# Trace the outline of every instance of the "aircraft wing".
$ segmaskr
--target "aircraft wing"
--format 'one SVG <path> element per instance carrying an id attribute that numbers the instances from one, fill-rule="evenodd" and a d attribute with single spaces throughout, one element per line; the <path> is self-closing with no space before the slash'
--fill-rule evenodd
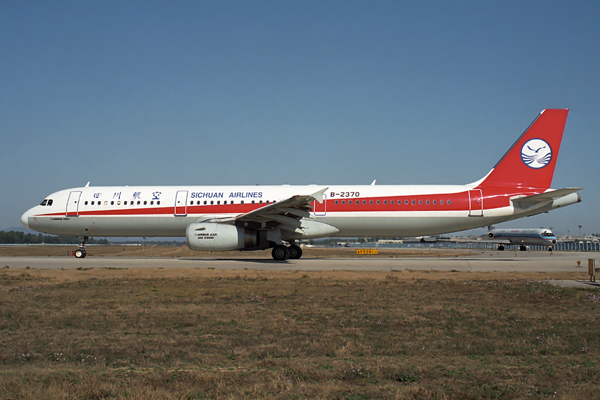
<path id="1" fill-rule="evenodd" d="M 309 212 L 311 209 L 310 203 L 316 200 L 322 203 L 324 192 L 329 188 L 324 188 L 314 193 L 306 195 L 295 195 L 286 199 L 252 211 L 248 213 L 237 216 L 235 220 L 257 222 L 276 221 L 284 224 L 282 217 L 297 220 L 301 218 L 309 217 Z"/>
<path id="2" fill-rule="evenodd" d="M 247 213 L 238 215 L 234 217 L 220 218 L 215 218 L 204 222 L 234 222 L 236 221 L 262 223 L 275 222 L 279 224 L 281 229 L 294 232 L 304 228 L 299 220 L 305 218 L 309 218 L 312 207 L 310 204 L 314 201 L 323 202 L 324 194 L 328 187 L 319 190 L 311 194 L 299 195 L 295 195 L 281 201 L 270 204 Z"/>
<path id="3" fill-rule="evenodd" d="M 526 208 L 537 205 L 545 203 L 549 203 L 553 201 L 561 198 L 576 192 L 582 190 L 582 188 L 565 188 L 561 189 L 558 189 L 535 195 L 520 197 L 510 199 L 517 205 L 521 208 Z"/>

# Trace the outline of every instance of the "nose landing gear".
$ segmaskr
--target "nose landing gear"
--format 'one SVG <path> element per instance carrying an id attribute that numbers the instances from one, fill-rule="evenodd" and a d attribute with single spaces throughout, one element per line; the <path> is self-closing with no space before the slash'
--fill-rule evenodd
<path id="1" fill-rule="evenodd" d="M 83 239 L 80 244 L 78 249 L 73 252 L 73 254 L 75 257 L 76 258 L 85 258 L 87 254 L 85 249 L 85 245 L 87 242 L 89 238 L 90 237 L 84 236 Z"/>

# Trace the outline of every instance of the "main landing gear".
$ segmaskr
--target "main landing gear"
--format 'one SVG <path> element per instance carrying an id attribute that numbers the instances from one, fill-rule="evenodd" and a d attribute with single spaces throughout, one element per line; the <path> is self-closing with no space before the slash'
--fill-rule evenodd
<path id="1" fill-rule="evenodd" d="M 275 245 L 272 250 L 272 256 L 274 260 L 283 261 L 289 259 L 300 259 L 302 255 L 302 249 L 298 246 L 294 244 L 288 246 L 283 245 Z"/>
<path id="2" fill-rule="evenodd" d="M 87 242 L 89 238 L 90 237 L 84 236 L 83 239 L 80 244 L 78 249 L 73 252 L 73 255 L 77 258 L 85 258 L 87 254 L 85 249 L 85 245 Z"/>
<path id="3" fill-rule="evenodd" d="M 499 251 L 503 251 L 505 250 L 505 246 L 501 244 L 498 244 L 497 249 Z M 520 251 L 527 251 L 527 246 L 523 245 L 520 245 L 519 248 Z"/>

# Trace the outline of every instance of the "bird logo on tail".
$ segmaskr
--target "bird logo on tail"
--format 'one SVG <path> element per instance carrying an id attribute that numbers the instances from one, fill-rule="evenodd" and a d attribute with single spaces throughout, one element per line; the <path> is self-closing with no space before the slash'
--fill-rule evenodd
<path id="1" fill-rule="evenodd" d="M 524 144 L 521 150 L 521 159 L 529 168 L 539 169 L 544 167 L 549 164 L 552 158 L 552 150 L 549 144 L 545 141 L 541 139 L 531 139 Z"/>

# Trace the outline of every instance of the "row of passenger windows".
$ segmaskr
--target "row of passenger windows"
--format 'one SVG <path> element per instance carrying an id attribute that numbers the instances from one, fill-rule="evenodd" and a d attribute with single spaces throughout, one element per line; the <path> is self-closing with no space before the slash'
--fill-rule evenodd
<path id="1" fill-rule="evenodd" d="M 136 201 L 110 201 L 110 205 L 121 205 L 122 202 L 125 205 L 149 205 L 155 205 L 155 201 L 143 201 L 140 200 Z M 340 204 L 345 205 L 346 201 L 348 205 L 356 204 L 357 205 L 361 204 L 361 200 L 335 200 L 336 205 Z M 215 200 L 208 201 L 206 200 L 202 201 L 198 200 L 195 205 L 220 205 L 221 201 L 220 200 L 214 201 Z M 437 206 L 438 200 L 418 200 L 419 205 L 425 204 L 428 205 L 432 204 Z M 378 200 L 374 202 L 374 200 L 369 200 L 369 204 L 386 205 L 388 204 L 388 200 Z M 262 200 L 258 201 L 252 200 L 250 204 L 269 204 L 277 202 L 275 201 L 270 201 L 268 200 L 264 202 Z M 90 201 L 92 202 L 85 201 L 83 205 L 102 205 L 102 201 Z M 52 198 L 44 201 L 40 204 L 43 206 L 51 206 L 53 202 Z M 404 200 L 404 205 L 416 205 L 418 201 L 414 200 Z M 439 205 L 451 205 L 451 200 L 439 200 Z M 225 205 L 229 204 L 232 205 L 236 202 L 224 200 L 221 204 Z M 389 204 L 392 205 L 396 204 L 394 200 L 390 200 Z M 397 204 L 402 206 L 402 200 L 398 200 Z M 363 205 L 367 205 L 367 200 L 362 200 Z M 109 205 L 109 201 L 104 201 L 104 205 Z M 194 201 L 190 201 L 190 205 L 194 206 Z M 160 205 L 160 201 L 156 201 L 156 205 Z M 245 204 L 245 202 L 241 200 L 240 204 Z"/>
<path id="2" fill-rule="evenodd" d="M 198 205 L 215 205 L 213 204 L 219 205 L 221 204 L 221 200 L 213 201 L 215 200 L 208 201 L 206 200 L 202 201 L 198 200 L 195 204 Z M 263 200 L 257 201 L 253 200 L 252 199 L 251 204 L 265 204 L 267 205 L 272 203 L 276 203 L 276 201 L 268 201 L 268 200 L 263 202 Z M 223 205 L 231 204 L 230 205 L 236 204 L 233 200 L 228 202 L 227 200 L 226 200 L 222 202 Z M 190 201 L 190 205 L 193 206 L 195 201 Z M 246 204 L 243 200 L 239 203 L 242 204 Z"/>
<path id="3" fill-rule="evenodd" d="M 123 205 L 136 205 L 136 202 L 137 201 L 125 201 L 124 200 Z M 103 205 L 102 201 L 92 201 L 91 200 L 90 205 Z M 110 205 L 121 205 L 122 201 L 110 201 Z M 148 205 L 148 201 L 142 201 L 138 200 L 137 205 Z M 155 204 L 154 200 L 149 202 L 150 206 Z M 109 205 L 109 201 L 104 201 L 104 205 Z M 156 205 L 160 205 L 160 201 L 156 201 Z M 84 205 L 88 205 L 87 199 L 84 203 Z"/>
<path id="4" fill-rule="evenodd" d="M 415 200 L 404 200 L 404 205 L 416 205 L 417 201 Z M 425 204 L 428 205 L 432 204 L 437 206 L 438 200 L 425 200 Z M 451 200 L 439 200 L 440 205 L 451 205 Z M 359 205 L 361 200 L 348 200 L 347 204 L 351 205 L 354 204 Z M 395 200 L 390 200 L 389 202 L 390 206 L 395 204 Z M 424 204 L 424 200 L 418 200 L 418 203 L 420 205 Z M 396 205 L 402 205 L 402 200 L 398 200 Z M 389 201 L 383 200 L 383 205 L 387 205 Z M 341 204 L 344 205 L 346 204 L 346 200 L 341 200 Z M 362 204 L 365 205 L 367 204 L 367 200 L 362 200 Z M 378 200 L 377 199 L 376 204 L 379 205 L 382 203 L 382 201 Z M 370 205 L 374 204 L 374 200 L 369 200 Z M 335 205 L 339 204 L 339 200 L 335 200 Z"/>

